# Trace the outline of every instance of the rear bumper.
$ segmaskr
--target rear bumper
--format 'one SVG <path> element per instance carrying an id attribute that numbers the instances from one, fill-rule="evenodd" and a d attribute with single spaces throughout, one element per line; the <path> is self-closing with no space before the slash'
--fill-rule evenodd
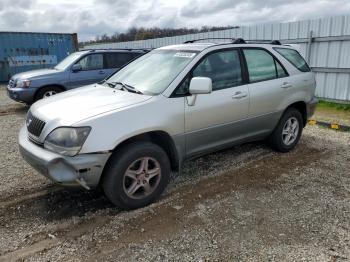
<path id="1" fill-rule="evenodd" d="M 35 88 L 9 88 L 9 86 L 7 86 L 7 92 L 9 97 L 14 100 L 18 102 L 22 102 L 24 103 L 31 104 L 34 102 L 34 98 L 36 90 Z"/>
<path id="2" fill-rule="evenodd" d="M 307 112 L 307 119 L 311 118 L 313 116 L 316 109 L 318 103 L 318 99 L 315 97 L 314 97 L 306 104 Z"/>
<path id="3" fill-rule="evenodd" d="M 27 131 L 24 126 L 19 133 L 19 147 L 22 157 L 35 169 L 40 173 L 53 181 L 53 182 L 67 186 L 82 186 L 86 188 L 95 187 L 98 185 L 103 169 L 111 153 L 84 154 L 75 156 L 73 157 L 63 156 L 47 150 L 29 141 Z"/>

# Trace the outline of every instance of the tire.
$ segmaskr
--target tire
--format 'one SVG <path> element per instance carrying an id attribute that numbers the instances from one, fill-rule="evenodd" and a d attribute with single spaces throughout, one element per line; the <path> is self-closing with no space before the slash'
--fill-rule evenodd
<path id="1" fill-rule="evenodd" d="M 106 166 L 103 174 L 102 187 L 106 196 L 114 205 L 127 210 L 143 207 L 155 201 L 162 193 L 169 182 L 170 174 L 170 162 L 168 157 L 164 150 L 159 146 L 149 142 L 136 142 L 125 146 L 112 155 Z M 146 162 L 148 172 L 142 166 L 146 167 Z M 158 169 L 159 174 L 155 175 Z"/>
<path id="2" fill-rule="evenodd" d="M 288 108 L 284 113 L 281 118 L 278 124 L 271 135 L 269 140 L 271 147 L 277 151 L 282 152 L 288 152 L 296 146 L 300 139 L 302 133 L 303 127 L 303 119 L 300 111 L 294 108 Z M 289 143 L 288 141 L 288 135 L 290 135 Z"/>
<path id="3" fill-rule="evenodd" d="M 35 97 L 35 101 L 37 101 L 44 98 L 48 97 L 61 92 L 63 91 L 65 91 L 61 89 L 63 88 L 52 86 L 50 86 L 42 88 L 36 93 Z"/>

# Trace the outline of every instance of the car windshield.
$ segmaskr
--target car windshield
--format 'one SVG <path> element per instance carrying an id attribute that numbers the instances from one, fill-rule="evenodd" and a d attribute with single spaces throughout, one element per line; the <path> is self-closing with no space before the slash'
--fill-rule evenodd
<path id="1" fill-rule="evenodd" d="M 74 53 L 73 53 L 68 56 L 55 66 L 54 69 L 60 70 L 64 70 L 68 67 L 75 61 L 80 57 L 81 57 L 82 53 L 80 52 L 76 52 Z"/>
<path id="2" fill-rule="evenodd" d="M 185 67 L 198 53 L 194 51 L 164 50 L 154 50 L 129 64 L 108 79 L 106 83 L 122 83 L 126 85 L 134 87 L 139 91 L 145 94 L 154 95 L 162 93 Z"/>

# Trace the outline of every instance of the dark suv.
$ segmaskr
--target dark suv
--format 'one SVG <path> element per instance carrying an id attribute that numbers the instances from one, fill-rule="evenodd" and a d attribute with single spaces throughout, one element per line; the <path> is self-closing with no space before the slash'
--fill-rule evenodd
<path id="1" fill-rule="evenodd" d="M 40 99 L 74 88 L 98 82 L 110 76 L 126 64 L 147 52 L 147 50 L 127 49 L 120 49 L 118 50 L 86 50 L 72 53 L 53 68 L 28 71 L 14 75 L 10 80 L 7 88 L 9 97 L 16 101 L 31 104 Z"/>

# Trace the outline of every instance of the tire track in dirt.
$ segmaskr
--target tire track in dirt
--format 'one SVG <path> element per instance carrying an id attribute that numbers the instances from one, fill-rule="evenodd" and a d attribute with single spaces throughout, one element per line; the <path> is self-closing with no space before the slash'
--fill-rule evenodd
<path id="1" fill-rule="evenodd" d="M 0 116 L 2 116 L 14 114 L 24 114 L 28 111 L 29 107 L 28 106 L 20 105 L 16 105 L 18 104 L 12 105 L 13 104 L 5 106 L 0 106 Z"/>
<path id="2" fill-rule="evenodd" d="M 302 166 L 306 166 L 327 156 L 327 153 L 315 149 L 307 148 L 303 150 L 298 149 L 289 154 L 276 154 L 251 162 L 248 166 L 227 172 L 221 176 L 205 178 L 195 185 L 189 184 L 179 188 L 178 197 L 171 201 L 171 205 L 158 205 L 152 214 L 142 219 L 138 218 L 133 219 L 126 224 L 121 235 L 118 240 L 106 242 L 102 249 L 98 250 L 97 254 L 90 257 L 89 261 L 103 260 L 103 257 L 115 252 L 117 253 L 121 250 L 127 248 L 129 244 L 143 243 L 150 239 L 154 241 L 165 239 L 183 228 L 201 224 L 200 218 L 196 217 L 190 218 L 183 213 L 190 214 L 195 208 L 197 204 L 217 196 L 222 197 L 241 187 L 248 187 L 252 188 L 266 186 L 282 174 L 288 173 L 292 171 L 290 164 L 292 161 L 294 169 Z M 174 207 L 176 204 L 181 206 L 181 217 Z M 144 230 L 140 235 L 140 228 Z"/>
<path id="3" fill-rule="evenodd" d="M 63 189 L 62 188 L 58 186 L 54 185 L 43 188 L 36 188 L 33 190 L 27 190 L 29 191 L 22 190 L 20 195 L 14 195 L 6 196 L 0 199 L 0 210 L 6 208 L 10 206 L 17 205 L 27 200 L 29 200 L 35 198 L 42 197 L 48 194 L 49 193 L 53 193 Z"/>
<path id="4" fill-rule="evenodd" d="M 164 238 L 170 235 L 179 229 L 184 224 L 199 224 L 202 222 L 197 218 L 189 219 L 186 217 L 179 217 L 177 210 L 172 207 L 175 205 L 182 205 L 181 213 L 188 213 L 194 209 L 197 204 L 218 195 L 223 195 L 228 194 L 239 187 L 260 187 L 269 183 L 279 176 L 283 173 L 287 173 L 291 171 L 289 163 L 293 162 L 295 168 L 306 165 L 320 159 L 327 154 L 316 149 L 303 146 L 288 154 L 281 154 L 265 153 L 261 158 L 257 157 L 250 162 L 238 168 L 220 175 L 211 177 L 205 177 L 195 184 L 191 183 L 185 183 L 174 190 L 159 202 L 147 207 L 140 211 L 140 214 L 126 222 L 122 232 L 118 240 L 114 241 L 107 240 L 102 249 L 98 250 L 96 256 L 91 257 L 91 261 L 95 260 L 107 255 L 112 252 L 116 252 L 131 243 L 141 243 L 151 238 L 156 240 Z M 73 239 L 89 233 L 95 227 L 108 226 L 108 223 L 112 221 L 118 213 L 112 212 L 106 215 L 84 220 L 78 225 L 66 224 L 57 229 L 57 239 L 42 239 L 29 246 L 25 246 L 20 249 L 8 252 L 0 256 L 0 261 L 22 259 L 29 256 L 47 251 L 59 245 L 61 240 Z M 141 226 L 144 230 L 143 234 L 139 234 Z"/>
<path id="5" fill-rule="evenodd" d="M 104 219 L 94 218 L 93 223 L 89 220 L 84 219 L 79 226 L 75 226 L 66 222 L 58 226 L 51 227 L 47 230 L 48 232 L 40 232 L 31 237 L 36 239 L 30 246 L 24 243 L 15 250 L 9 250 L 0 256 L 0 262 L 2 258 L 9 259 L 21 259 L 39 252 L 41 253 L 58 245 L 61 242 L 55 242 L 47 238 L 49 232 L 54 232 L 58 239 L 62 240 L 66 240 L 70 238 L 70 236 L 83 235 L 88 233 L 95 227 L 104 226 L 114 219 L 120 212 L 114 208 L 108 209 L 112 205 L 105 199 L 101 199 L 101 201 L 97 201 L 94 205 L 98 206 L 107 207 L 107 213 Z M 33 209 L 40 201 L 44 201 L 45 198 L 56 196 L 48 189 L 52 188 L 57 194 L 61 194 L 60 190 L 64 191 L 63 187 L 48 186 L 45 190 L 31 193 L 27 196 L 21 196 L 14 199 L 10 200 L 3 204 L 4 209 L 11 207 L 13 208 L 19 205 L 20 203 Z M 246 150 L 243 149 L 241 153 L 247 156 L 239 160 L 238 164 L 242 161 L 244 165 L 247 165 L 258 158 L 266 157 L 272 153 L 270 151 L 262 150 L 259 148 L 252 150 L 249 145 Z M 146 211 L 152 209 L 156 206 L 161 206 L 166 205 L 169 201 L 173 202 L 182 197 L 175 192 L 170 192 L 162 199 L 157 203 L 145 208 Z M 83 192 L 77 195 L 77 198 L 84 197 L 84 193 L 89 194 L 88 191 Z M 32 252 L 31 247 L 34 245 L 35 252 Z M 79 227 L 83 227 L 87 230 L 80 230 Z M 13 219 L 17 218 L 15 214 L 13 214 Z M 179 184 L 178 187 L 182 187 L 182 184 Z M 28 214 L 29 216 L 33 216 L 32 214 Z M 41 250 L 38 246 L 42 246 Z M 40 245 L 35 244 L 40 242 Z M 91 209 L 91 204 L 89 202 L 90 207 Z M 55 216 L 54 214 L 50 216 Z"/>
<path id="6" fill-rule="evenodd" d="M 43 252 L 52 248 L 58 245 L 63 241 L 67 239 L 74 239 L 79 237 L 90 232 L 94 225 L 102 225 L 106 223 L 109 219 L 108 217 L 96 217 L 82 223 L 73 225 L 66 223 L 57 227 L 55 236 L 51 238 L 46 238 L 38 241 L 29 246 L 23 247 L 11 252 L 6 253 L 0 257 L 0 262 L 16 261 L 25 259 L 26 257 L 34 255 L 34 254 Z"/>

